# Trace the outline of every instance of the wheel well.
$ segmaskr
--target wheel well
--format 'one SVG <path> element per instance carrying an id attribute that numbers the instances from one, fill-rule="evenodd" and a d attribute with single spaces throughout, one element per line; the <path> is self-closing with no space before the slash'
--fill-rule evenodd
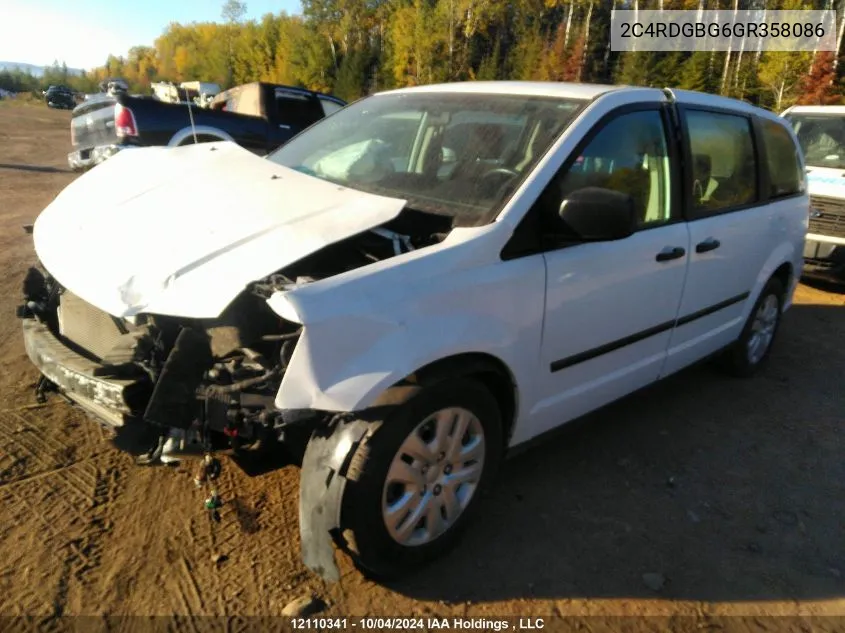
<path id="1" fill-rule="evenodd" d="M 212 134 L 197 134 L 197 143 L 216 142 L 225 140 Z M 194 144 L 194 139 L 192 135 L 184 139 L 178 146 L 182 146 Z"/>
<path id="2" fill-rule="evenodd" d="M 507 446 L 515 422 L 517 402 L 517 385 L 512 373 L 504 362 L 494 356 L 483 353 L 469 353 L 444 358 L 423 367 L 404 379 L 401 384 L 412 384 L 426 385 L 457 377 L 473 378 L 483 384 L 497 401 L 502 415 L 502 436 Z"/>
<path id="3" fill-rule="evenodd" d="M 788 262 L 783 264 L 777 269 L 773 273 L 772 277 L 778 279 L 782 284 L 785 291 L 788 291 L 792 275 L 792 265 Z"/>

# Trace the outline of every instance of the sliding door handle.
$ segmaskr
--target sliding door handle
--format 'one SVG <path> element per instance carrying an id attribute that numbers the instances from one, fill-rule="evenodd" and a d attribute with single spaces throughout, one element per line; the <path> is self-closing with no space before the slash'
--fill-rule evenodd
<path id="1" fill-rule="evenodd" d="M 666 247 L 655 256 L 656 262 L 663 262 L 681 258 L 687 253 L 683 247 Z"/>
<path id="2" fill-rule="evenodd" d="M 695 249 L 697 253 L 703 253 L 711 251 L 717 249 L 721 245 L 720 241 L 714 238 L 710 237 L 697 244 Z"/>

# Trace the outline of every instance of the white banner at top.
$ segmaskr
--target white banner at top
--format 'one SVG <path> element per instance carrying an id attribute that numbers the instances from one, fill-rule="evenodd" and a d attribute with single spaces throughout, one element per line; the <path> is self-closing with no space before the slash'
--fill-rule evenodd
<path id="1" fill-rule="evenodd" d="M 611 51 L 654 51 L 663 52 L 686 51 L 720 51 L 757 50 L 783 52 L 836 51 L 836 12 L 831 10 L 788 10 L 778 11 L 756 10 L 688 10 L 613 10 L 611 22 Z"/>

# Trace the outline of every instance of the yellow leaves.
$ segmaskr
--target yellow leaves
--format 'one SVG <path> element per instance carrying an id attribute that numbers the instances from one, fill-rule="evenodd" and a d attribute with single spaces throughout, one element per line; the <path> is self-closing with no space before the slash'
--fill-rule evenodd
<path id="1" fill-rule="evenodd" d="M 186 80 L 186 72 L 189 66 L 190 60 L 189 53 L 186 47 L 181 45 L 177 46 L 173 57 L 173 62 L 177 80 L 182 81 Z"/>

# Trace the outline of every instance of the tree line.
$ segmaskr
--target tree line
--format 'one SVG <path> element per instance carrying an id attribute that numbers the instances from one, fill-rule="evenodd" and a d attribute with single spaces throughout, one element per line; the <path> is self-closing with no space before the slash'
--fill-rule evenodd
<path id="1" fill-rule="evenodd" d="M 692 89 L 739 98 L 778 111 L 794 103 L 841 104 L 845 69 L 838 53 L 820 51 L 784 53 L 755 50 L 656 53 L 611 51 L 609 42 L 611 9 L 745 10 L 837 9 L 839 47 L 845 25 L 845 0 L 508 0 L 302 0 L 302 15 L 268 14 L 257 20 L 244 20 L 246 3 L 230 0 L 224 3 L 220 22 L 169 24 L 151 46 L 134 46 L 125 57 L 109 56 L 104 65 L 76 77 L 56 63 L 39 79 L 20 72 L 0 71 L 0 87 L 15 91 L 37 90 L 53 82 L 91 93 L 105 77 L 124 77 L 133 92 L 148 93 L 151 81 L 209 80 L 225 87 L 258 80 L 306 87 L 352 100 L 376 91 L 397 87 L 450 81 L 510 79 L 611 83 Z"/>

